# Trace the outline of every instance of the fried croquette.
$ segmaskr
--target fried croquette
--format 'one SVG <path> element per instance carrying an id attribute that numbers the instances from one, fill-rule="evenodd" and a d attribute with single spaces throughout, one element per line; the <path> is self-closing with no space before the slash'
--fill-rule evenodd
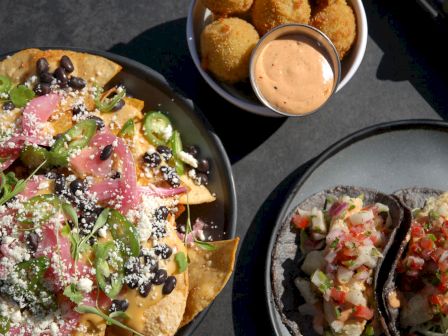
<path id="1" fill-rule="evenodd" d="M 310 17 L 311 9 L 308 0 L 255 0 L 252 11 L 252 20 L 254 25 L 260 34 L 260 35 L 264 35 L 265 33 L 279 25 L 287 23 L 299 23 L 308 24 Z"/>
<path id="2" fill-rule="evenodd" d="M 253 26 L 244 20 L 237 18 L 224 18 L 217 20 L 206 26 L 201 35 L 201 50 L 202 64 L 203 68 L 209 71 L 220 80 L 230 83 L 234 83 L 246 79 L 249 74 L 249 62 L 251 53 L 259 39 L 259 35 Z"/>
<path id="3" fill-rule="evenodd" d="M 235 14 L 241 14 L 247 12 L 250 8 L 252 6 L 253 0 L 202 0 L 203 4 L 215 14 L 223 16 Z"/>
<path id="4" fill-rule="evenodd" d="M 327 1 L 328 5 L 319 5 L 312 17 L 311 16 L 310 24 L 323 32 L 328 36 L 335 46 L 339 54 L 341 61 L 353 45 L 356 35 L 356 20 L 352 8 L 347 4 L 345 0 L 336 0 L 334 1 Z"/>

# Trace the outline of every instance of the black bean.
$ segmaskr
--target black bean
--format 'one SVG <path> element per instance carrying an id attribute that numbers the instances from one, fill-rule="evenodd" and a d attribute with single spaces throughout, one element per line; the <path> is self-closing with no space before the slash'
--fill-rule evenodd
<path id="1" fill-rule="evenodd" d="M 73 106 L 72 111 L 73 115 L 75 116 L 80 114 L 86 111 L 86 107 L 82 104 L 78 104 L 78 105 Z"/>
<path id="2" fill-rule="evenodd" d="M 199 172 L 208 174 L 210 169 L 210 163 L 208 159 L 202 159 L 198 161 L 198 164 L 197 169 Z"/>
<path id="3" fill-rule="evenodd" d="M 200 152 L 199 147 L 194 145 L 190 145 L 185 148 L 185 151 L 194 157 L 197 158 Z"/>
<path id="4" fill-rule="evenodd" d="M 63 193 L 66 187 L 66 179 L 64 175 L 61 174 L 57 176 L 55 180 L 55 193 L 59 195 Z"/>
<path id="5" fill-rule="evenodd" d="M 154 214 L 157 220 L 166 220 L 167 216 L 169 215 L 169 211 L 167 207 L 166 206 L 162 206 L 155 210 L 155 214 Z"/>
<path id="6" fill-rule="evenodd" d="M 173 168 L 167 167 L 168 166 L 164 166 L 160 167 L 160 171 L 161 171 L 163 175 L 163 179 L 167 181 L 172 187 L 176 187 L 175 188 L 180 186 L 180 181 L 179 177 Z"/>
<path id="7" fill-rule="evenodd" d="M 86 118 L 88 119 L 95 120 L 97 126 L 99 130 L 103 129 L 105 127 L 105 123 L 104 123 L 103 119 L 102 119 L 99 117 L 94 115 L 90 115 Z"/>
<path id="8" fill-rule="evenodd" d="M 32 231 L 30 232 L 29 232 L 26 238 L 26 244 L 29 249 L 31 252 L 35 252 L 37 249 L 39 244 L 40 238 L 36 232 Z"/>
<path id="9" fill-rule="evenodd" d="M 60 84 L 64 84 L 66 85 L 68 81 L 67 75 L 64 69 L 65 68 L 59 67 L 55 70 L 54 75 L 54 77 L 58 80 Z"/>
<path id="10" fill-rule="evenodd" d="M 36 94 L 36 95 L 40 96 L 48 94 L 51 92 L 51 88 L 49 84 L 43 83 L 39 83 L 35 86 L 34 91 Z"/>
<path id="11" fill-rule="evenodd" d="M 14 102 L 13 104 L 11 101 L 8 101 L 4 103 L 3 106 L 3 110 L 11 110 L 15 108 Z"/>
<path id="12" fill-rule="evenodd" d="M 98 239 L 97 237 L 93 236 L 91 236 L 88 241 L 90 246 L 93 246 L 97 243 Z M 88 234 L 90 234 L 91 230 L 91 227 L 90 229 Z"/>
<path id="13" fill-rule="evenodd" d="M 152 279 L 152 283 L 156 285 L 160 285 L 164 283 L 165 282 L 167 278 L 167 274 L 166 270 L 162 269 L 159 269 L 155 274 L 154 278 Z"/>
<path id="14" fill-rule="evenodd" d="M 107 145 L 106 145 L 101 152 L 100 156 L 100 160 L 104 161 L 111 157 L 111 156 L 113 152 L 113 145 L 111 144 Z"/>
<path id="15" fill-rule="evenodd" d="M 111 306 L 109 309 L 109 313 L 112 313 L 118 311 L 123 311 L 123 312 L 127 310 L 129 306 L 129 303 L 127 299 L 121 300 L 117 299 L 113 299 L 112 302 Z"/>
<path id="16" fill-rule="evenodd" d="M 150 294 L 149 293 L 152 287 L 151 281 L 150 283 L 149 281 L 139 286 L 138 287 L 138 292 L 142 297 L 146 297 Z"/>
<path id="17" fill-rule="evenodd" d="M 121 177 L 121 173 L 119 171 L 117 171 L 115 172 L 111 175 L 112 180 L 113 179 L 120 179 Z"/>
<path id="18" fill-rule="evenodd" d="M 172 156 L 172 151 L 169 147 L 162 145 L 158 145 L 156 149 L 158 153 L 160 153 L 162 157 L 163 157 L 165 161 L 168 161 Z"/>
<path id="19" fill-rule="evenodd" d="M 68 56 L 64 55 L 63 55 L 60 61 L 60 65 L 65 69 L 67 73 L 69 73 L 73 72 L 74 68 L 73 64 L 71 60 Z"/>
<path id="20" fill-rule="evenodd" d="M 155 254 L 162 257 L 162 259 L 167 259 L 171 256 L 173 251 L 172 250 L 170 247 L 164 244 L 160 245 L 155 246 L 154 250 Z"/>
<path id="21" fill-rule="evenodd" d="M 79 191 L 83 191 L 85 190 L 85 186 L 83 181 L 79 179 L 77 179 L 71 182 L 69 187 L 72 194 L 76 195 L 76 192 Z"/>
<path id="22" fill-rule="evenodd" d="M 40 82 L 43 83 L 51 84 L 52 83 L 54 79 L 53 75 L 48 72 L 42 72 L 39 76 Z"/>
<path id="23" fill-rule="evenodd" d="M 143 157 L 144 162 L 148 164 L 150 168 L 155 168 L 159 166 L 161 162 L 161 160 L 160 155 L 156 152 L 152 152 L 154 153 L 145 153 Z"/>
<path id="24" fill-rule="evenodd" d="M 76 90 L 80 90 L 84 88 L 86 85 L 86 81 L 83 79 L 79 77 L 71 76 L 69 80 L 68 81 L 68 85 L 72 88 Z"/>
<path id="25" fill-rule="evenodd" d="M 170 294 L 174 289 L 176 286 L 177 281 L 175 276 L 169 276 L 166 280 L 163 286 L 162 291 L 163 294 L 166 295 Z"/>
<path id="26" fill-rule="evenodd" d="M 126 262 L 124 266 L 125 274 L 128 275 L 137 274 L 139 273 L 141 268 L 139 260 L 136 258 L 131 258 Z"/>
<path id="27" fill-rule="evenodd" d="M 36 63 L 36 68 L 37 74 L 42 74 L 40 73 L 47 72 L 49 69 L 49 64 L 46 58 L 39 58 Z"/>
<path id="28" fill-rule="evenodd" d="M 199 181 L 200 184 L 204 185 L 208 185 L 208 178 L 207 174 L 201 173 L 197 173 L 197 177 Z"/>
<path id="29" fill-rule="evenodd" d="M 126 285 L 130 288 L 133 289 L 137 288 L 138 284 L 138 281 L 136 276 L 132 276 L 130 277 L 126 277 L 125 280 Z"/>
<path id="30" fill-rule="evenodd" d="M 121 109 L 125 105 L 125 101 L 122 99 L 120 99 L 117 103 L 111 110 L 111 111 L 115 112 Z"/>

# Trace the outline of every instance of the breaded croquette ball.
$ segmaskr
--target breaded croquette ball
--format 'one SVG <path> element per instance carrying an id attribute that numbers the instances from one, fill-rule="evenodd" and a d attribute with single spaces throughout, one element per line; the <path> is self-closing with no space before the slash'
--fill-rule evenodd
<path id="1" fill-rule="evenodd" d="M 311 9 L 308 0 L 255 0 L 252 11 L 252 20 L 254 25 L 260 34 L 260 35 L 264 35 L 265 33 L 279 25 L 287 23 L 297 23 L 308 24 L 310 17 Z"/>
<path id="2" fill-rule="evenodd" d="M 253 26 L 244 20 L 237 18 L 224 18 L 217 20 L 206 26 L 201 35 L 201 50 L 202 64 L 203 68 L 209 71 L 220 80 L 230 83 L 234 83 L 243 80 L 249 76 L 249 62 L 251 53 L 259 39 L 259 35 Z"/>
<path id="3" fill-rule="evenodd" d="M 202 0 L 203 4 L 215 14 L 224 16 L 234 14 L 240 14 L 248 11 L 252 5 L 253 0 Z"/>
<path id="4" fill-rule="evenodd" d="M 332 1 L 327 1 L 327 4 L 321 3 L 312 17 L 310 21 L 310 24 L 323 32 L 328 36 L 335 46 L 341 59 L 343 58 L 350 49 L 354 42 L 356 35 L 356 20 L 352 8 L 347 4 L 345 0 L 334 0 Z"/>

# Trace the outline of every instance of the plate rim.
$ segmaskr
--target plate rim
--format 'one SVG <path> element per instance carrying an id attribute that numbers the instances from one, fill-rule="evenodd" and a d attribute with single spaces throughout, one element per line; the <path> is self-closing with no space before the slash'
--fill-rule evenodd
<path id="1" fill-rule="evenodd" d="M 126 67 L 134 69 L 137 73 L 143 74 L 143 78 L 146 82 L 146 77 L 150 77 L 161 87 L 171 92 L 172 97 L 179 103 L 185 105 L 190 112 L 191 116 L 204 126 L 206 130 L 211 142 L 216 148 L 223 163 L 224 172 L 226 176 L 226 186 L 229 191 L 229 204 L 232 210 L 228 215 L 228 222 L 229 228 L 226 233 L 229 239 L 235 238 L 237 225 L 237 200 L 235 184 L 231 163 L 224 146 L 214 129 L 200 109 L 191 99 L 186 97 L 172 86 L 162 74 L 148 66 L 130 58 L 108 51 L 98 49 L 59 45 L 53 46 L 29 46 L 0 53 L 0 61 L 11 55 L 23 50 L 34 48 L 44 50 L 54 49 L 88 53 L 104 57 L 120 64 L 125 69 Z M 214 302 L 214 301 L 191 322 L 178 330 L 182 331 L 181 335 L 189 335 L 193 333 L 203 321 Z"/>
<path id="2" fill-rule="evenodd" d="M 443 131 L 448 132 L 448 121 L 433 119 L 406 119 L 401 120 L 385 122 L 369 126 L 353 132 L 332 144 L 315 157 L 310 160 L 314 162 L 306 170 L 287 191 L 287 196 L 276 218 L 274 227 L 270 238 L 266 256 L 264 277 L 265 297 L 265 303 L 268 310 L 270 323 L 276 336 L 285 336 L 281 333 L 279 322 L 285 327 L 283 323 L 277 320 L 275 314 L 279 314 L 272 293 L 271 268 L 272 263 L 271 256 L 276 240 L 284 219 L 288 213 L 288 209 L 297 193 L 303 185 L 317 168 L 318 168 L 326 161 L 341 151 L 353 144 L 367 138 L 389 132 L 408 130 L 426 129 L 436 131 Z"/>

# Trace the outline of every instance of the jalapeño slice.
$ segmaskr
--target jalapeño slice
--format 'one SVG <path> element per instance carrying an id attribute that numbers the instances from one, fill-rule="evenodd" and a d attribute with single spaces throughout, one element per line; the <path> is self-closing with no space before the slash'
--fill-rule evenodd
<path id="1" fill-rule="evenodd" d="M 164 134 L 166 129 L 172 125 L 168 117 L 161 112 L 150 112 L 145 114 L 143 122 L 143 128 L 144 134 L 146 138 L 149 142 L 155 146 L 163 145 L 167 142 L 164 139 Z"/>
<path id="2" fill-rule="evenodd" d="M 91 119 L 87 119 L 80 122 L 74 126 L 65 133 L 58 139 L 56 141 L 52 147 L 50 153 L 50 160 L 53 165 L 60 166 L 66 166 L 68 163 L 68 158 L 72 151 L 83 148 L 88 145 L 88 144 L 95 133 L 97 126 L 95 120 Z"/>

